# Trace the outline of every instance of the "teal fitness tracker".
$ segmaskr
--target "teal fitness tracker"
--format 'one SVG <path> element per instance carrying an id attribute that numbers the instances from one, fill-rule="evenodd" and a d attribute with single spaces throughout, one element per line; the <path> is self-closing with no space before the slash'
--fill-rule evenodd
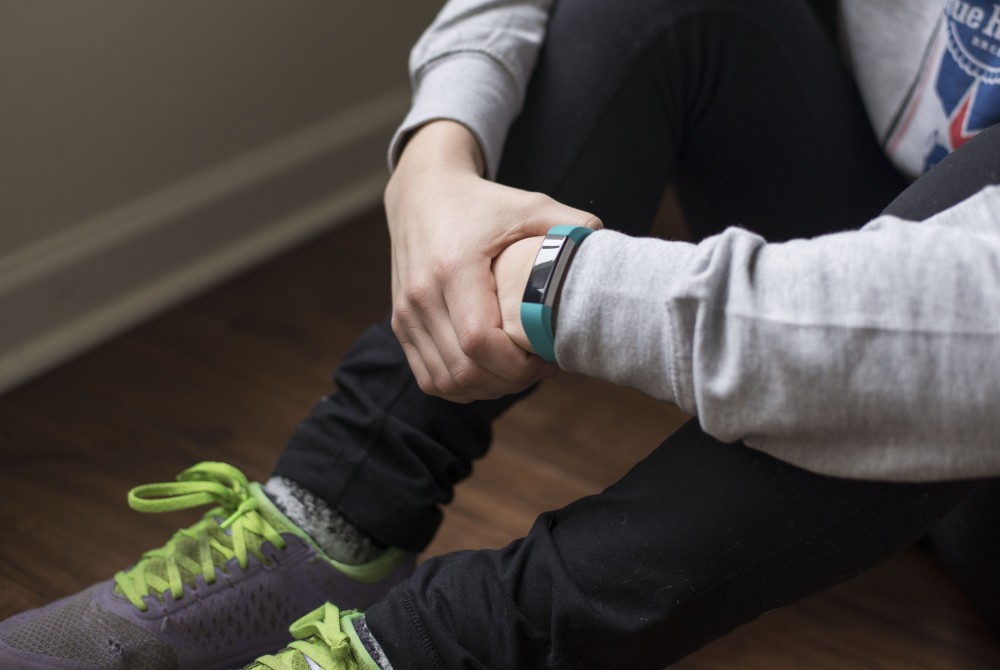
<path id="1" fill-rule="evenodd" d="M 565 271 L 577 248 L 592 230 L 588 228 L 575 226 L 556 226 L 549 230 L 535 259 L 521 303 L 521 322 L 528 339 L 538 356 L 550 362 L 555 362 L 554 335 L 552 320 L 554 304 L 564 277 Z"/>

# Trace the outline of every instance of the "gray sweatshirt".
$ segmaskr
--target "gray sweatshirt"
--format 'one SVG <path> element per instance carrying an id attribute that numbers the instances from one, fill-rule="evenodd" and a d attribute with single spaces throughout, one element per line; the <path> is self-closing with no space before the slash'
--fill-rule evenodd
<path id="1" fill-rule="evenodd" d="M 564 282 L 556 331 L 556 355 L 561 367 L 639 389 L 697 415 L 706 432 L 727 442 L 736 440 L 812 471 L 842 476 L 899 480 L 945 479 L 1000 474 L 1000 188 L 990 187 L 922 224 L 882 216 L 859 231 L 776 244 L 736 227 L 696 244 L 627 237 L 607 230 L 593 234 L 581 247 Z M 842 14 L 848 45 L 872 124 L 897 166 L 914 177 L 973 133 L 978 94 L 992 71 L 975 59 L 1000 43 L 1000 22 L 994 39 L 987 9 L 962 17 L 946 15 L 944 0 L 882 0 L 878 3 L 844 0 Z M 489 176 L 495 175 L 507 130 L 520 108 L 551 6 L 551 1 L 451 0 L 411 52 L 414 104 L 389 149 L 392 164 L 407 132 L 432 119 L 453 119 L 472 129 L 485 153 Z M 944 56 L 957 52 L 958 74 L 951 71 Z M 956 134 L 956 117 L 964 104 L 966 116 Z M 932 96 L 936 89 L 958 92 L 951 96 Z"/>

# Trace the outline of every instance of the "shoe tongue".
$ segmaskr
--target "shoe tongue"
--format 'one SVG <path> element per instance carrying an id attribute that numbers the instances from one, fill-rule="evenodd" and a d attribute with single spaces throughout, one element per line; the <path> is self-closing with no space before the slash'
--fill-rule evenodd
<path id="1" fill-rule="evenodd" d="M 303 670 L 306 668 L 309 670 L 324 670 L 321 666 L 306 655 L 302 653 L 301 658 L 304 659 L 305 665 L 303 666 Z M 295 664 L 300 660 L 295 658 Z M 299 670 L 297 665 L 294 670 Z"/>
<path id="2" fill-rule="evenodd" d="M 289 532 L 303 538 L 309 537 L 283 513 L 266 493 L 261 485 L 255 481 L 250 484 L 250 494 L 258 503 L 257 511 L 278 533 Z"/>
<path id="3" fill-rule="evenodd" d="M 279 666 L 284 670 L 327 670 L 300 651 L 292 649 L 284 649 L 273 658 L 279 660 Z M 263 666 L 258 660 L 243 668 L 246 670 L 260 670 Z M 267 667 L 272 667 L 272 663 L 268 663 Z"/>

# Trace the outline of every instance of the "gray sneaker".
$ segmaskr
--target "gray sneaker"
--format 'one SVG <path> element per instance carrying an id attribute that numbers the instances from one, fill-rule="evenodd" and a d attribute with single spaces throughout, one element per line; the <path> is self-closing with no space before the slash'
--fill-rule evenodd
<path id="1" fill-rule="evenodd" d="M 177 482 L 143 485 L 129 493 L 129 503 L 139 511 L 161 512 L 209 504 L 219 505 L 192 527 L 178 531 L 164 547 L 146 553 L 137 564 L 82 592 L 0 622 L 0 668 L 6 670 L 221 670 L 239 667 L 288 642 L 288 624 L 330 600 L 350 609 L 363 609 L 375 603 L 395 584 L 414 572 L 415 554 L 391 549 L 370 563 L 359 566 L 340 564 L 327 556 L 269 500 L 257 483 L 250 483 L 239 470 L 223 463 L 201 463 L 179 474 Z"/>

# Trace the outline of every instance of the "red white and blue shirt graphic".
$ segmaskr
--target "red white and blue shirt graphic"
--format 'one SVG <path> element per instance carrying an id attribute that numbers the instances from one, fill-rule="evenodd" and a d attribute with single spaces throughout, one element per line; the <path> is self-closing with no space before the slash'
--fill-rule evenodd
<path id="1" fill-rule="evenodd" d="M 1000 121 L 1000 3 L 981 0 L 947 0 L 943 14 L 924 53 L 922 65 L 886 136 L 886 152 L 901 169 L 912 176 L 921 174 L 982 130 Z"/>

